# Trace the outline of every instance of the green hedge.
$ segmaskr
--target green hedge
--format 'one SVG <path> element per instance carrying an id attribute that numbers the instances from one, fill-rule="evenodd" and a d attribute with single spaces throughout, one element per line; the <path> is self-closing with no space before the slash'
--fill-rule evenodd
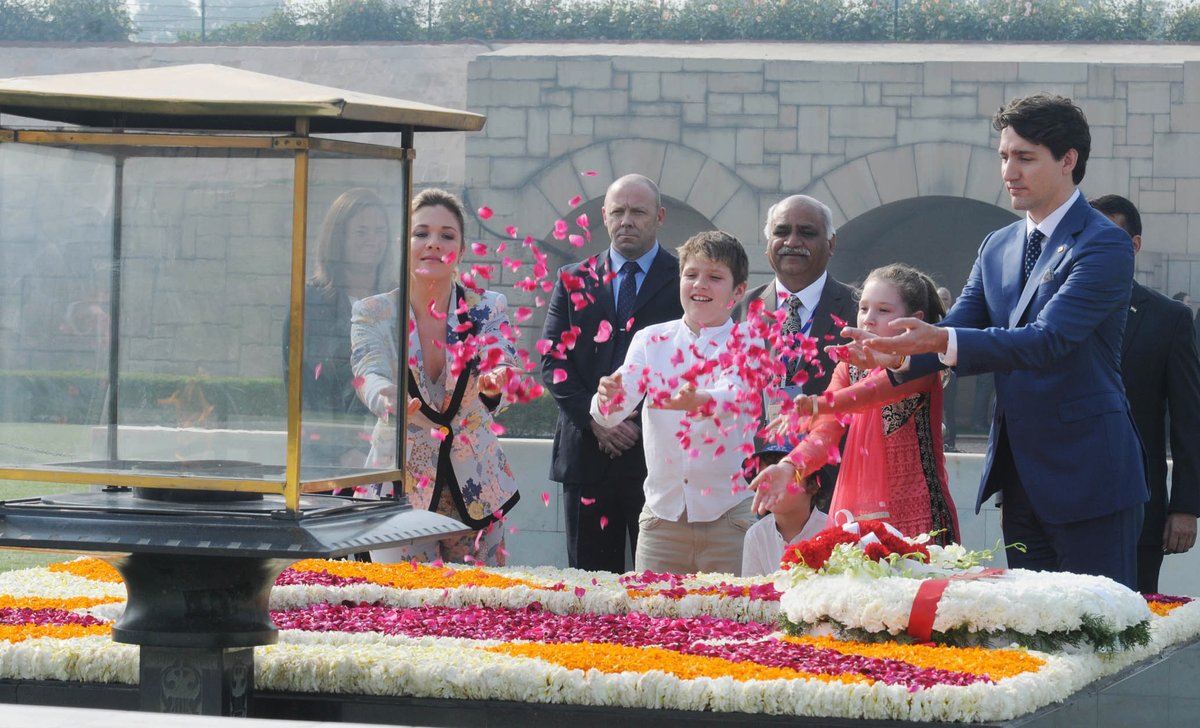
<path id="1" fill-rule="evenodd" d="M 1200 39 L 1200 12 L 1195 5 L 1152 0 L 912 0 L 888 3 L 871 0 L 661 0 L 444 0 L 408 3 L 391 0 L 289 0 L 263 21 L 226 26 L 209 32 L 206 39 L 214 42 L 425 40 L 769 40 L 792 41 L 1117 41 L 1148 40 L 1191 41 Z"/>
<path id="2" fill-rule="evenodd" d="M 120 406 L 123 421 L 135 421 L 140 425 L 175 425 L 193 416 L 206 406 L 212 406 L 205 423 L 210 427 L 223 427 L 238 423 L 285 418 L 286 401 L 282 380 L 269 378 L 195 377 L 152 374 L 124 374 L 121 379 Z M 100 424 L 105 416 L 106 379 L 87 372 L 2 371 L 0 375 L 0 415 L 5 421 Z"/>
<path id="3" fill-rule="evenodd" d="M 268 378 L 205 377 L 201 378 L 153 374 L 125 374 L 121 381 L 121 401 L 122 421 L 146 425 L 174 426 L 196 413 L 206 404 L 213 408 L 204 425 L 210 427 L 234 427 L 269 421 L 279 422 L 286 417 L 286 400 L 282 380 Z M 2 371 L 0 375 L 0 419 L 11 422 L 100 424 L 105 414 L 106 380 L 88 372 Z M 553 435 L 558 408 L 550 396 L 545 395 L 533 402 L 511 406 L 497 417 L 509 437 L 549 437 Z"/>

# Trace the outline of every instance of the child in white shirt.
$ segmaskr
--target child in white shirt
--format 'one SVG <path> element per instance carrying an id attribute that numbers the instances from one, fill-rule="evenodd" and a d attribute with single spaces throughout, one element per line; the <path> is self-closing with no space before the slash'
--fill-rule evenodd
<path id="1" fill-rule="evenodd" d="M 741 243 L 727 233 L 711 231 L 694 236 L 679 248 L 682 319 L 647 327 L 634 334 L 623 365 L 612 375 L 601 379 L 589 411 L 598 423 L 611 427 L 625 420 L 645 402 L 642 421 L 648 474 L 644 486 L 647 501 L 639 519 L 639 535 L 635 552 L 635 569 L 676 573 L 719 572 L 736 574 L 741 566 L 744 535 L 754 519 L 750 511 L 751 493 L 742 481 L 741 466 L 747 442 L 752 444 L 761 394 L 745 383 L 743 376 L 749 357 L 736 355 L 761 341 L 751 341 L 731 322 L 730 311 L 746 290 L 749 262 Z"/>
<path id="2" fill-rule="evenodd" d="M 746 533 L 743 552 L 742 577 L 769 575 L 778 571 L 785 550 L 788 546 L 812 538 L 825 529 L 828 515 L 812 507 L 813 496 L 820 491 L 819 479 L 821 471 L 817 470 L 807 477 L 802 486 L 789 487 L 770 513 L 754 524 Z M 759 469 L 775 463 L 790 452 L 790 448 L 780 445 L 770 444 L 755 454 Z"/>

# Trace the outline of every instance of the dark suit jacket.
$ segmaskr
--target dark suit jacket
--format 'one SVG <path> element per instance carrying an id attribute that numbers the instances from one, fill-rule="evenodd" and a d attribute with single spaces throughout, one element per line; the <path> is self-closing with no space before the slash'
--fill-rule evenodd
<path id="1" fill-rule="evenodd" d="M 848 343 L 839 334 L 845 325 L 855 326 L 858 308 L 855 289 L 828 276 L 816 309 L 813 314 L 813 322 L 809 335 L 818 341 L 818 358 L 804 365 L 809 376 L 802 390 L 807 394 L 818 394 L 824 392 L 832 376 L 834 365 L 825 350 L 826 346 Z M 766 313 L 777 311 L 779 302 L 774 279 L 766 284 L 750 290 L 734 310 L 733 317 L 736 322 L 744 319 L 750 301 L 762 299 Z M 841 324 L 834 321 L 835 316 L 845 323 Z"/>
<path id="2" fill-rule="evenodd" d="M 620 331 L 625 322 L 616 323 L 614 279 L 604 282 L 610 269 L 608 250 L 583 262 L 562 268 L 550 299 L 542 337 L 557 344 L 563 332 L 577 325 L 580 331 L 574 348 L 566 352 L 566 359 L 557 359 L 551 353 L 542 357 L 542 380 L 559 405 L 550 476 L 556 482 L 595 482 L 601 480 L 615 461 L 602 452 L 591 428 L 590 399 L 597 390 L 600 378 L 610 374 L 621 365 L 633 333 L 650 325 L 683 317 L 679 289 L 679 265 L 676 257 L 660 246 L 638 292 L 633 313 L 634 325 L 630 332 Z M 573 277 L 582 284 L 580 291 L 591 303 L 577 310 L 564 283 L 564 276 Z M 640 444 L 614 460 L 636 459 L 642 463 L 640 470 L 645 473 L 644 454 Z M 612 335 L 604 342 L 595 342 L 601 320 L 612 324 Z M 555 370 L 563 370 L 567 377 L 559 383 L 553 382 Z"/>
<path id="3" fill-rule="evenodd" d="M 958 347 L 956 371 L 961 376 L 994 371 L 996 404 L 976 508 L 1004 485 L 992 477 L 1000 431 L 1005 430 L 1020 480 L 1038 517 L 1048 524 L 1071 523 L 1107 515 L 1145 502 L 1148 498 L 1142 452 L 1120 376 L 1120 350 L 1133 275 L 1133 247 L 1128 236 L 1079 196 L 1044 246 L 1026 285 L 1020 283 L 1026 224 L 1024 218 L 985 237 L 963 292 L 941 325 L 956 328 Z M 936 355 L 918 356 L 899 380 L 922 375 L 939 366 Z"/>
<path id="4" fill-rule="evenodd" d="M 1189 307 L 1134 282 L 1122 348 L 1122 375 L 1135 422 L 1147 454 L 1147 466 L 1150 500 L 1146 507 L 1144 526 L 1140 544 L 1160 547 L 1167 513 L 1200 514 L 1200 394 L 1200 365 Z M 1167 435 L 1164 419 L 1170 413 L 1170 440 L 1173 459 L 1172 484 L 1168 500 L 1166 451 Z"/>

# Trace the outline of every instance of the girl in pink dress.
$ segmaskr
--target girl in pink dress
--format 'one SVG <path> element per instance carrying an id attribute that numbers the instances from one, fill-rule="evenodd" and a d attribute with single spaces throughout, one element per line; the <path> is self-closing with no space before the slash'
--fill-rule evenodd
<path id="1" fill-rule="evenodd" d="M 934 531 L 940 543 L 958 542 L 959 532 L 957 516 L 948 488 L 942 441 L 942 375 L 938 372 L 894 387 L 884 369 L 864 370 L 840 361 L 824 394 L 797 396 L 790 422 L 807 415 L 798 428 L 806 435 L 784 460 L 760 473 L 751 486 L 757 491 L 754 504 L 755 512 L 768 511 L 780 494 L 828 462 L 842 461 L 829 512 L 831 518 L 841 521 L 847 513 L 857 520 L 879 519 L 888 521 L 908 537 Z M 886 335 L 890 321 L 909 315 L 936 324 L 946 312 L 930 277 L 902 263 L 875 269 L 868 275 L 859 299 L 858 328 Z M 782 416 L 771 425 L 787 429 L 789 419 Z M 839 456 L 838 443 L 849 428 L 844 450 Z"/>

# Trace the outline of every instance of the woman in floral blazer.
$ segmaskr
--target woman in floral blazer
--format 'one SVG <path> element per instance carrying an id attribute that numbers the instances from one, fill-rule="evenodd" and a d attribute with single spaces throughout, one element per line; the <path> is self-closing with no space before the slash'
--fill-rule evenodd
<path id="1" fill-rule="evenodd" d="M 502 404 L 505 383 L 518 362 L 504 295 L 489 291 L 475 292 L 456 284 L 455 262 L 465 251 L 463 205 L 452 195 L 441 190 L 426 190 L 414 199 L 412 220 L 409 341 L 405 489 L 415 507 L 433 510 L 461 521 L 476 530 L 436 542 L 371 552 L 375 561 L 437 560 L 502 565 L 505 561 L 502 517 L 519 499 L 514 475 L 493 429 L 493 412 Z M 378 418 L 372 434 L 368 466 L 394 467 L 397 364 L 396 321 L 398 314 L 398 290 L 360 300 L 353 309 L 351 334 L 352 362 L 358 396 Z M 391 494 L 390 482 L 359 490 L 363 498 Z"/>

